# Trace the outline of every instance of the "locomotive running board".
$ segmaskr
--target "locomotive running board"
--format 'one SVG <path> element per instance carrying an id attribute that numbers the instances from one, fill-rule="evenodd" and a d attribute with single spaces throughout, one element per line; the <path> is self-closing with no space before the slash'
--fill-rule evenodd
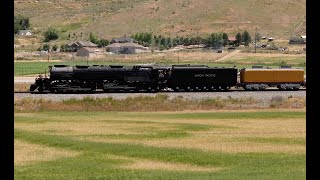
<path id="1" fill-rule="evenodd" d="M 119 86 L 115 87 L 104 87 L 104 90 L 135 90 L 136 88 L 137 87 L 132 87 L 122 86 Z"/>

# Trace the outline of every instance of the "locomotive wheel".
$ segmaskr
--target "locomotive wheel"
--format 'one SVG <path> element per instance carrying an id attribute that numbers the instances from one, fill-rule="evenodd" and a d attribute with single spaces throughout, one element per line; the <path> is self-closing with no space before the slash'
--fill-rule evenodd
<path id="1" fill-rule="evenodd" d="M 175 87 L 172 89 L 176 92 L 178 92 L 180 90 L 179 87 Z"/>
<path id="2" fill-rule="evenodd" d="M 40 93 L 43 93 L 43 87 L 41 85 L 38 89 L 39 94 Z"/>
<path id="3" fill-rule="evenodd" d="M 160 91 L 160 87 L 156 87 L 155 89 L 154 87 L 154 92 L 159 92 Z"/>
<path id="4" fill-rule="evenodd" d="M 224 86 L 221 88 L 223 92 L 227 92 L 229 90 L 227 86 Z"/>
<path id="5" fill-rule="evenodd" d="M 151 93 L 152 92 L 152 88 L 150 87 L 149 87 L 145 89 L 147 91 L 145 92 Z"/>
<path id="6" fill-rule="evenodd" d="M 293 90 L 296 91 L 298 91 L 300 87 L 300 85 L 298 86 L 293 86 Z"/>

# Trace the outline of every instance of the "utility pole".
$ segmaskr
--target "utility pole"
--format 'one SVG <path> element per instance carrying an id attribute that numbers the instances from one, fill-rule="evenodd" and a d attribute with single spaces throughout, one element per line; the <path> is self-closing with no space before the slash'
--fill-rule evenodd
<path id="1" fill-rule="evenodd" d="M 181 50 L 178 50 L 178 65 L 179 63 L 179 51 Z"/>
<path id="2" fill-rule="evenodd" d="M 47 52 L 48 56 L 48 63 L 50 59 L 50 47 Z"/>
<path id="3" fill-rule="evenodd" d="M 256 42 L 257 30 L 257 26 L 255 29 L 255 54 L 256 52 Z"/>

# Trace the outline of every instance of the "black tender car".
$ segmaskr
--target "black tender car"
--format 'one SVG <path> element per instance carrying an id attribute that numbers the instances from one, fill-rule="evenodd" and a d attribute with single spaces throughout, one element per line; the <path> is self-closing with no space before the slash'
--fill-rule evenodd
<path id="1" fill-rule="evenodd" d="M 228 90 L 231 86 L 236 86 L 237 82 L 237 69 L 233 68 L 220 68 L 216 67 L 212 68 L 204 65 L 182 65 L 178 66 L 172 66 L 172 71 L 171 76 L 168 80 L 167 84 L 169 88 L 171 88 L 176 91 L 181 90 L 189 91 L 192 90 Z"/>

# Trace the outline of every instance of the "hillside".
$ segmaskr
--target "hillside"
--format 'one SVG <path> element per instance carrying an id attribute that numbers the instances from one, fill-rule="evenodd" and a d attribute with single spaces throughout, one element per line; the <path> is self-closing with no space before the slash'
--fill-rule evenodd
<path id="1" fill-rule="evenodd" d="M 256 28 L 260 34 L 280 38 L 288 38 L 293 35 L 305 34 L 306 30 L 306 0 L 243 0 L 239 1 L 233 0 L 58 0 L 42 1 L 21 0 L 15 1 L 15 15 L 21 15 L 29 17 L 33 28 L 37 29 L 39 33 L 50 26 L 59 28 L 63 33 L 61 39 L 66 39 L 70 32 L 78 35 L 82 32 L 83 36 L 87 36 L 89 32 L 93 32 L 101 38 L 110 38 L 127 34 L 130 35 L 137 32 L 153 32 L 156 34 L 160 33 L 171 36 L 182 35 L 203 35 L 211 33 L 224 31 L 233 36 L 237 31 L 247 30 L 253 34 Z"/>

